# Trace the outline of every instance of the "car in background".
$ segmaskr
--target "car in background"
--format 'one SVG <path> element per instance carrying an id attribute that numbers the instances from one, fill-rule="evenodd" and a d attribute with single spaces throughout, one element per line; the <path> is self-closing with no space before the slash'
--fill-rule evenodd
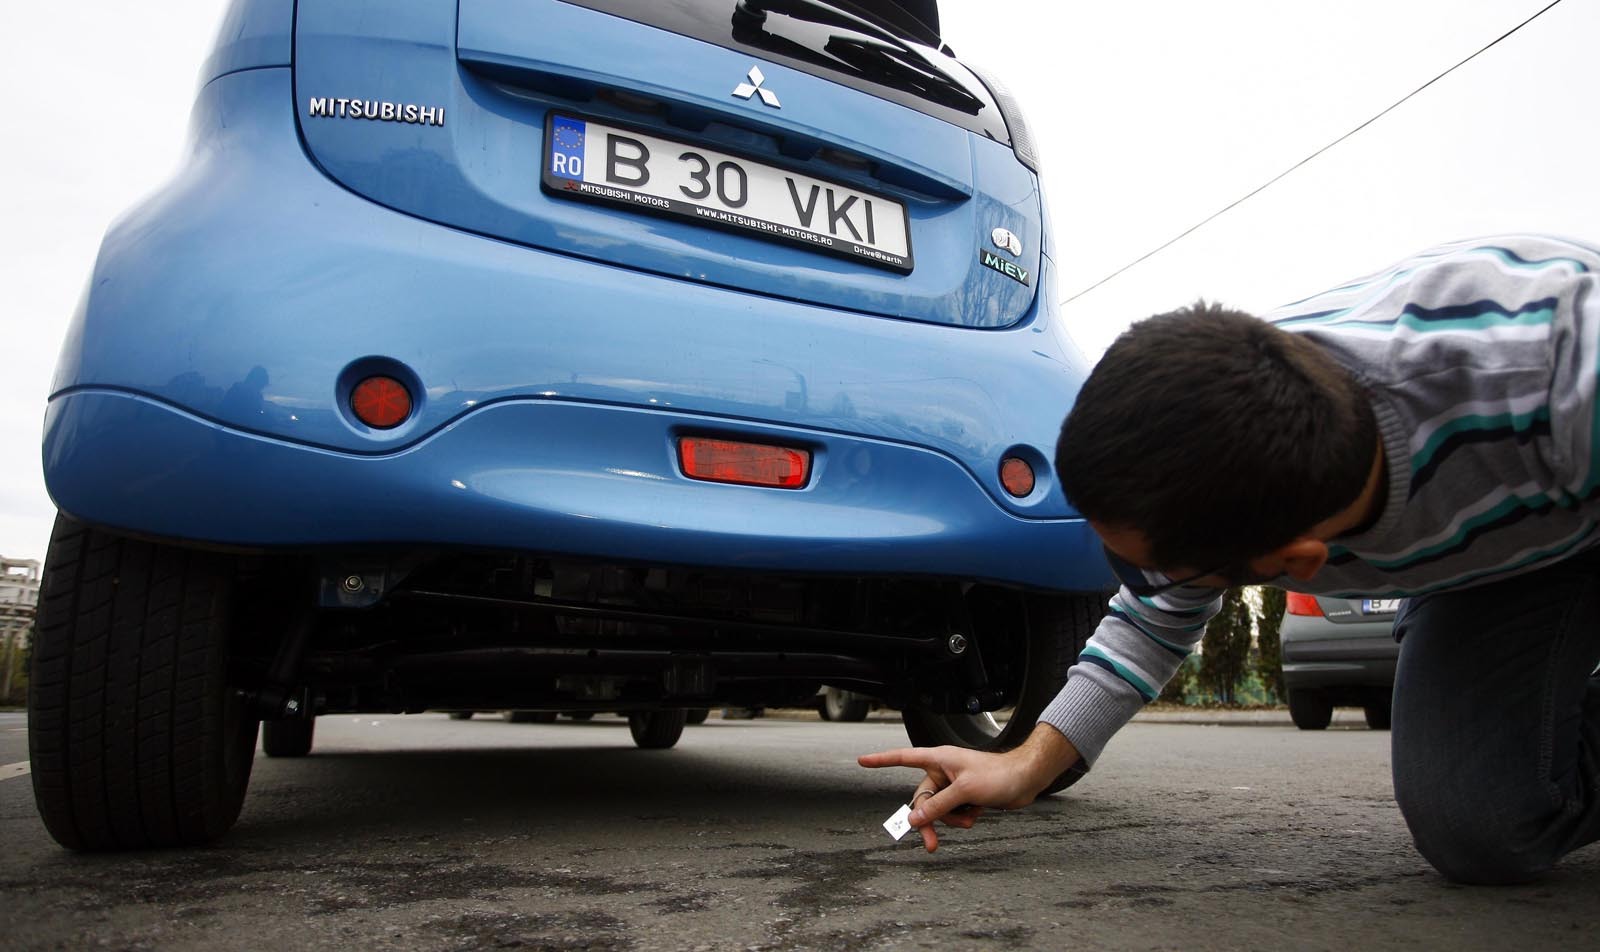
<path id="1" fill-rule="evenodd" d="M 838 722 L 863 722 L 876 704 L 871 696 L 830 686 L 825 686 L 819 690 L 816 699 L 817 710 L 822 720 Z"/>
<path id="2" fill-rule="evenodd" d="M 170 182 L 110 228 L 67 333 L 45 413 L 45 482 L 60 513 L 49 550 L 34 651 L 29 729 L 35 799 L 50 834 L 72 849 L 126 849 L 204 843 L 222 835 L 238 817 L 262 723 L 269 754 L 309 754 L 318 714 L 374 711 L 618 711 L 638 721 L 640 747 L 671 747 L 692 709 L 804 705 L 826 683 L 899 707 L 911 743 L 1006 749 L 1026 736 L 1104 611 L 1110 574 L 1090 526 L 1068 506 L 1051 467 L 1057 431 L 1089 368 L 1065 331 L 1034 146 L 1014 101 L 944 43 L 935 0 L 419 0 L 379 5 L 338 0 L 233 0 L 200 81 L 187 157 Z"/>
<path id="3" fill-rule="evenodd" d="M 1280 632 L 1283 682 L 1293 723 L 1302 730 L 1322 730 L 1330 725 L 1334 707 L 1355 706 L 1363 708 L 1367 725 L 1374 729 L 1389 729 L 1391 717 L 1391 703 L 1399 646 L 1391 634 L 1401 598 L 1339 598 L 1290 592 Z"/>

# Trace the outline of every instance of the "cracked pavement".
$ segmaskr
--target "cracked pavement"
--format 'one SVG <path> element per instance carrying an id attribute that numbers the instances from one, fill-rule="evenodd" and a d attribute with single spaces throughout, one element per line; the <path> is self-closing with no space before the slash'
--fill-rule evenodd
<path id="1" fill-rule="evenodd" d="M 47 949 L 636 950 L 1029 949 L 1432 948 L 1477 949 L 1600 946 L 1600 846 L 1580 851 L 1539 884 L 1507 888 L 1460 887 L 1445 882 L 1413 851 L 1391 797 L 1386 732 L 1136 723 L 1121 733 L 1087 781 L 1029 809 L 986 816 L 973 831 L 948 831 L 937 854 L 925 854 L 914 836 L 894 844 L 878 826 L 912 789 L 912 770 L 868 771 L 854 765 L 858 753 L 905 744 L 899 723 L 829 724 L 810 719 L 720 720 L 689 728 L 674 751 L 637 751 L 621 719 L 514 725 L 490 717 L 455 723 L 440 715 L 339 715 L 319 720 L 316 751 L 302 761 L 259 757 L 243 816 L 230 836 L 207 850 L 76 856 L 54 846 L 36 818 L 27 777 L 0 781 L 0 949 Z M 20 715 L 0 715 L 0 762 L 19 761 Z"/>

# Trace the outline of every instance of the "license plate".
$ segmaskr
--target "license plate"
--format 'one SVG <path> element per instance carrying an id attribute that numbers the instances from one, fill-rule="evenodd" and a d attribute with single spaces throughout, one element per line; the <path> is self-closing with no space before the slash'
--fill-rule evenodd
<path id="1" fill-rule="evenodd" d="M 1398 611 L 1402 599 L 1396 598 L 1392 599 L 1363 599 L 1362 604 L 1362 614 L 1394 613 Z"/>
<path id="2" fill-rule="evenodd" d="M 901 273 L 911 273 L 913 264 L 905 205 L 884 196 L 741 157 L 587 119 L 552 113 L 547 121 L 542 176 L 543 187 L 553 195 L 597 201 L 831 253 Z"/>

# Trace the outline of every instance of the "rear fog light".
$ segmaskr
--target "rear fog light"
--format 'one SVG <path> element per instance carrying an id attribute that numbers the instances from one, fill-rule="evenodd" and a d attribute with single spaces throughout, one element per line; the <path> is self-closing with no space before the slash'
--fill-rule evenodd
<path id="1" fill-rule="evenodd" d="M 681 437 L 678 443 L 680 466 L 685 475 L 693 479 L 716 482 L 790 489 L 802 488 L 807 482 L 811 457 L 810 451 L 778 446 L 696 437 Z"/>

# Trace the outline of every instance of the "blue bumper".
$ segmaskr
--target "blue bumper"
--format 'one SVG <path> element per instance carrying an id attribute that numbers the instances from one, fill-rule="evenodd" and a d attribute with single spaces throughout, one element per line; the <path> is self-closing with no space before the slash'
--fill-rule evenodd
<path id="1" fill-rule="evenodd" d="M 480 408 L 402 452 L 370 457 L 315 448 L 231 429 L 143 396 L 85 389 L 51 401 L 44 458 L 58 506 L 79 519 L 178 538 L 251 546 L 453 544 L 625 560 L 779 571 L 939 576 L 999 580 L 1066 590 L 1102 589 L 1097 542 L 1082 520 L 1023 520 L 998 509 L 963 468 L 937 453 L 904 445 L 782 428 L 741 429 L 815 449 L 814 473 L 808 488 L 792 492 L 691 481 L 677 472 L 672 440 L 680 432 L 705 432 L 706 419 L 674 413 L 566 402 L 516 400 Z"/>
<path id="2" fill-rule="evenodd" d="M 46 484 L 60 509 L 90 523 L 166 538 L 240 546 L 473 546 L 599 558 L 776 571 L 938 576 L 1079 591 L 1104 590 L 1111 580 L 1092 532 L 1067 506 L 1049 469 L 1056 431 L 1085 370 L 1046 304 L 1018 326 L 992 332 L 900 321 L 616 268 L 435 225 L 357 197 L 331 181 L 308 160 L 296 134 L 289 70 L 262 67 L 210 82 L 195 107 L 195 152 L 173 183 L 112 228 L 65 344 L 45 422 Z M 790 491 L 697 483 L 678 473 L 672 441 L 688 431 L 809 446 L 817 458 L 808 488 Z M 415 381 L 418 411 L 392 431 L 367 430 L 347 414 L 342 394 L 352 374 L 375 362 Z M 1034 462 L 1039 488 L 1020 500 L 998 485 L 999 458 L 1012 453 Z M 1047 261 L 1038 300 L 1055 299 Z"/>

